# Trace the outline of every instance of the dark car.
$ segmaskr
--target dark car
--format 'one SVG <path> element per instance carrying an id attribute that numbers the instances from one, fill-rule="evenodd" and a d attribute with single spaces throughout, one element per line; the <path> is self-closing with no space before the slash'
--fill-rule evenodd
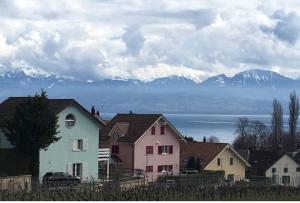
<path id="1" fill-rule="evenodd" d="M 74 185 L 79 184 L 81 181 L 82 180 L 78 177 L 73 176 L 67 173 L 61 172 L 49 172 L 45 174 L 43 178 L 43 184 L 47 186 L 59 186 Z"/>

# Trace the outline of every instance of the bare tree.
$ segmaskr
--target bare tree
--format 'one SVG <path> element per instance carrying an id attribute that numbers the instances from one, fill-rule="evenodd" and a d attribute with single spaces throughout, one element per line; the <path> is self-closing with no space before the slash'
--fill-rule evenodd
<path id="1" fill-rule="evenodd" d="M 258 148 L 265 148 L 268 139 L 269 133 L 269 131 L 265 124 L 257 120 L 251 121 L 245 118 L 241 118 L 238 120 L 237 127 L 237 131 L 236 129 L 237 134 L 238 134 L 233 143 L 233 147 L 240 149 L 248 149 L 253 147 Z"/>
<path id="2" fill-rule="evenodd" d="M 271 145 L 273 150 L 277 150 L 279 145 L 282 144 L 283 132 L 283 109 L 281 103 L 275 98 L 273 102 L 273 106 L 272 121 L 271 120 L 272 125 L 271 130 L 272 130 L 271 135 Z"/>
<path id="3" fill-rule="evenodd" d="M 220 141 L 218 137 L 214 136 L 211 136 L 208 138 L 208 142 L 215 143 L 219 143 Z"/>
<path id="4" fill-rule="evenodd" d="M 251 145 L 256 147 L 262 149 L 266 147 L 267 139 L 269 134 L 268 129 L 266 125 L 260 121 L 254 120 L 255 121 L 251 121 L 249 128 L 249 137 L 251 138 L 249 141 Z"/>
<path id="5" fill-rule="evenodd" d="M 299 113 L 299 104 L 298 99 L 294 90 L 290 95 L 289 112 L 289 132 L 288 137 L 288 146 L 287 150 L 290 151 L 295 151 L 296 149 L 296 134 L 297 124 Z"/>
<path id="6" fill-rule="evenodd" d="M 233 143 L 234 147 L 237 148 L 245 149 L 249 147 L 248 146 L 246 143 L 246 137 L 248 133 L 249 121 L 249 119 L 244 117 L 240 118 L 238 118 L 237 125 L 236 123 L 237 128 L 235 132 L 236 132 L 237 136 Z"/>

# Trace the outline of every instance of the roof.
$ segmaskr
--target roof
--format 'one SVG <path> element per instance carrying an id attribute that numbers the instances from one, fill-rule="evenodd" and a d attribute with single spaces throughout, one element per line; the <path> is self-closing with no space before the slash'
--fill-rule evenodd
<path id="1" fill-rule="evenodd" d="M 107 123 L 106 127 L 100 130 L 100 141 L 106 141 L 110 138 L 109 133 L 115 128 L 117 128 L 119 134 L 122 134 L 122 136 L 119 136 L 118 141 L 120 142 L 124 142 L 135 143 L 138 139 L 144 135 L 146 131 L 160 119 L 164 119 L 175 132 L 179 136 L 183 139 L 182 136 L 170 122 L 161 114 L 135 114 L 131 113 L 129 114 L 118 114 Z"/>
<path id="2" fill-rule="evenodd" d="M 281 158 L 284 154 L 275 151 L 257 150 L 250 150 L 249 153 L 249 160 L 248 160 L 251 165 L 252 169 L 255 169 L 256 171 L 256 175 L 259 176 L 264 176 L 267 169 L 268 169 Z"/>
<path id="3" fill-rule="evenodd" d="M 186 143 L 181 143 L 180 156 L 181 160 L 182 160 L 188 157 L 192 156 L 200 159 L 201 167 L 203 169 L 211 162 L 224 150 L 229 147 L 242 161 L 246 163 L 247 167 L 249 165 L 247 161 L 240 156 L 228 143 L 221 143 L 201 142 L 188 142 Z"/>
<path id="4" fill-rule="evenodd" d="M 89 111 L 86 110 L 86 109 L 73 99 L 47 99 L 50 109 L 57 114 L 66 108 L 70 106 L 75 106 L 78 108 L 85 114 L 98 124 L 105 127 L 105 123 L 99 118 L 91 115 Z M 17 106 L 21 104 L 25 101 L 27 97 L 10 97 L 0 104 L 0 126 L 6 125 L 5 124 L 5 120 L 9 115 L 13 114 Z"/>

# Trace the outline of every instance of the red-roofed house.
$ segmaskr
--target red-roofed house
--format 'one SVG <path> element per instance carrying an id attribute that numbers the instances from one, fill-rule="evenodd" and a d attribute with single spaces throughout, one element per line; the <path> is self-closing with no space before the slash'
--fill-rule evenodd
<path id="1" fill-rule="evenodd" d="M 140 169 L 144 170 L 148 181 L 155 181 L 159 175 L 168 174 L 166 173 L 175 175 L 179 174 L 180 155 L 180 141 L 184 141 L 183 137 L 169 121 L 162 114 L 118 114 L 107 124 L 106 128 L 101 129 L 100 133 L 100 148 L 110 148 L 114 164 L 118 164 L 118 167 L 131 170 L 136 169 Z"/>
<path id="2" fill-rule="evenodd" d="M 248 162 L 238 153 L 236 152 L 230 144 L 224 143 L 195 142 L 190 142 L 186 143 L 181 143 L 181 152 L 180 156 L 183 169 L 186 165 L 190 157 L 194 157 L 195 159 L 199 159 L 200 163 L 201 170 L 205 170 L 216 171 L 223 170 L 225 173 L 225 177 L 231 180 L 241 180 L 245 179 L 245 173 L 246 167 L 250 166 Z"/>

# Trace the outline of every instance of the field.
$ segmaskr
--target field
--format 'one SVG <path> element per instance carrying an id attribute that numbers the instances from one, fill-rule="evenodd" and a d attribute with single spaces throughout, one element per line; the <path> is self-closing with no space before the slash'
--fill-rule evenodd
<path id="1" fill-rule="evenodd" d="M 114 188 L 106 186 L 100 189 L 95 187 L 92 185 L 79 189 L 70 188 L 50 190 L 38 191 L 26 193 L 27 192 L 12 192 L 4 191 L 0 192 L 0 201 L 11 200 L 50 200 L 48 201 L 57 200 L 91 200 L 100 201 L 125 200 L 129 201 L 134 200 L 141 201 L 145 200 L 152 201 L 165 201 L 176 200 L 180 201 L 187 200 L 185 201 L 192 200 L 198 201 L 205 200 L 300 200 L 300 189 L 296 188 L 279 186 L 260 186 L 262 187 L 254 186 L 233 186 L 209 187 L 203 186 L 199 187 L 193 186 L 176 186 L 168 188 L 164 185 L 156 185 L 142 186 L 125 190 L 121 190 L 120 188 Z"/>

